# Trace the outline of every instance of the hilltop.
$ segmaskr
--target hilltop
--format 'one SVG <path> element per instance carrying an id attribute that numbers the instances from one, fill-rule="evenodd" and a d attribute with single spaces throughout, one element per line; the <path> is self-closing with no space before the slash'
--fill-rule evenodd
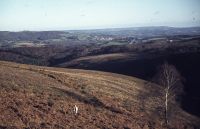
<path id="1" fill-rule="evenodd" d="M 82 128 L 103 128 L 142 129 L 152 129 L 154 128 L 159 129 L 164 128 L 163 109 L 163 88 L 160 86 L 140 79 L 123 75 L 96 71 L 71 69 L 36 66 L 0 61 L 0 115 L 0 128 Z M 172 102 L 173 112 L 170 117 L 170 122 L 171 128 L 199 128 L 198 123 L 200 123 L 200 119 L 187 113 Z M 74 105 L 78 106 L 79 110 L 76 116 L 73 111 Z"/>

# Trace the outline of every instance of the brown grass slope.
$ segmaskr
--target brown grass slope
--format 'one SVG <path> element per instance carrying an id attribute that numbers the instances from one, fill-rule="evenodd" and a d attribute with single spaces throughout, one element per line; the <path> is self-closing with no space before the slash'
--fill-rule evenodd
<path id="1" fill-rule="evenodd" d="M 110 129 L 114 128 L 127 129 L 152 129 L 154 128 L 159 129 L 164 128 L 163 109 L 163 95 L 162 91 L 163 89 L 156 85 L 139 79 L 127 76 L 103 72 L 69 69 L 53 68 L 25 65 L 0 61 L 0 128 L 24 128 L 28 129 L 37 128 L 45 128 L 54 129 L 58 128 L 87 129 L 103 128 Z M 170 126 L 176 128 L 198 128 L 199 119 L 185 112 L 176 106 L 174 104 L 174 109 L 176 109 L 170 117 Z M 79 110 L 77 116 L 73 111 L 74 104 L 78 106 Z"/>
<path id="2" fill-rule="evenodd" d="M 97 64 L 104 63 L 112 61 L 129 60 L 133 60 L 137 55 L 138 54 L 126 53 L 113 53 L 111 54 L 104 54 L 98 55 L 88 56 L 82 57 L 72 60 L 68 62 L 63 63 L 58 65 L 60 67 L 66 67 L 79 66 L 83 65 L 87 66 L 87 64 Z"/>

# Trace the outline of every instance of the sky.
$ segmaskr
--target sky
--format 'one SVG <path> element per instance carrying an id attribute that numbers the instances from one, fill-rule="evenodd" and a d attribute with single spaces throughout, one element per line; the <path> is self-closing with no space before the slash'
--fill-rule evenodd
<path id="1" fill-rule="evenodd" d="M 200 26 L 200 0 L 0 0 L 0 31 L 11 31 L 34 30 L 66 30 L 89 29 L 112 28 L 134 27 L 147 26 L 162 26 L 183 27 Z"/>

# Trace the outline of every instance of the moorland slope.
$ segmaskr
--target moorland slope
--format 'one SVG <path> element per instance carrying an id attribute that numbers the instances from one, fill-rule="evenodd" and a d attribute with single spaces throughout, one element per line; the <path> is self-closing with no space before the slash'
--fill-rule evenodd
<path id="1" fill-rule="evenodd" d="M 89 129 L 102 128 L 139 129 L 154 129 L 152 128 L 160 129 L 165 128 L 164 119 L 164 100 L 163 88 L 155 84 L 136 78 L 117 74 L 86 70 L 81 70 L 60 68 L 44 67 L 0 61 L 0 128 L 64 128 L 78 128 L 82 129 L 85 128 Z M 191 128 L 199 128 L 200 119 L 187 113 L 180 108 L 174 103 L 172 102 L 173 111 L 170 115 L 170 128 L 176 128 L 180 129 Z M 78 114 L 74 113 L 73 109 L 76 104 L 78 108 Z"/>

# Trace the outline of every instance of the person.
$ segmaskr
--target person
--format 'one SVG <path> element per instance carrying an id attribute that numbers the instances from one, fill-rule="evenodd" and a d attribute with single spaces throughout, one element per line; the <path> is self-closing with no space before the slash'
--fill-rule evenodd
<path id="1" fill-rule="evenodd" d="M 74 108 L 75 116 L 78 112 L 78 108 L 75 104 Z"/>

